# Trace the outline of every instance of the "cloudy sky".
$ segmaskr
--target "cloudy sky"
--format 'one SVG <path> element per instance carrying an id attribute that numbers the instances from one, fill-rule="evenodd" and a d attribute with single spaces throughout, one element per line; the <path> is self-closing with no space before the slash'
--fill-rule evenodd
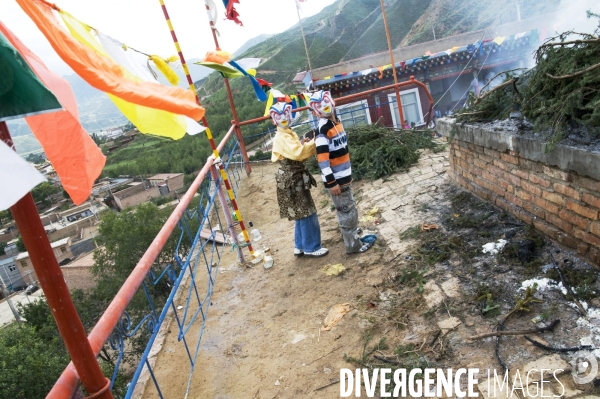
<path id="1" fill-rule="evenodd" d="M 83 22 L 128 45 L 141 51 L 166 57 L 177 53 L 174 46 L 158 0 L 53 0 L 55 4 Z M 223 50 L 234 52 L 248 40 L 265 33 L 275 34 L 284 31 L 298 22 L 295 6 L 295 0 L 240 0 L 236 7 L 245 26 L 241 27 L 231 21 L 223 19 L 224 8 L 222 0 L 214 0 L 219 12 L 217 27 L 220 33 L 219 44 Z M 203 0 L 164 0 L 184 55 L 186 58 L 202 58 L 207 51 L 216 49 L 210 30 Z M 0 20 L 14 33 L 35 53 L 42 58 L 49 68 L 62 75 L 73 73 L 69 67 L 61 61 L 52 49 L 45 38 L 14 0 L 0 0 Z M 312 16 L 336 0 L 306 0 L 301 7 L 301 18 Z"/>

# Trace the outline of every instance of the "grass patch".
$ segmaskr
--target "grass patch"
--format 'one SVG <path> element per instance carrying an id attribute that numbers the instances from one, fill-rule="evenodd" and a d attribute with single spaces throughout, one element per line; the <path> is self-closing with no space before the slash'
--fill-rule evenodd
<path id="1" fill-rule="evenodd" d="M 414 239 L 418 238 L 421 234 L 422 233 L 420 228 L 420 224 L 415 226 L 411 227 L 404 231 L 404 232 L 400 233 L 399 237 L 401 240 Z"/>

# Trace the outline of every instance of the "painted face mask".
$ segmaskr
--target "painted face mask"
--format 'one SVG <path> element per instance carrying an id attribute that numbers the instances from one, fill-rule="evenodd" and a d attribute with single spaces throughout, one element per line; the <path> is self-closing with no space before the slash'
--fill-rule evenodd
<path id="1" fill-rule="evenodd" d="M 331 97 L 330 92 L 321 90 L 314 93 L 310 96 L 309 106 L 318 113 L 321 117 L 327 117 L 333 114 L 335 107 L 335 103 Z"/>
<path id="2" fill-rule="evenodd" d="M 289 128 L 291 125 L 291 114 L 292 106 L 284 102 L 279 102 L 272 105 L 269 112 L 271 117 L 274 124 L 283 128 Z"/>

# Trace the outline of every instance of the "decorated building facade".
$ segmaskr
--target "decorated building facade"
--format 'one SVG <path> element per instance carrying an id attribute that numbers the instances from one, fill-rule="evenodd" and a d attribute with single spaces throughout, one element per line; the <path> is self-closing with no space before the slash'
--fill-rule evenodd
<path id="1" fill-rule="evenodd" d="M 446 38 L 439 40 L 401 48 L 394 50 L 394 59 L 398 82 L 408 82 L 413 78 L 425 84 L 433 99 L 434 105 L 432 117 L 436 118 L 450 114 L 463 107 L 470 91 L 476 94 L 487 84 L 492 87 L 502 82 L 501 77 L 489 82 L 500 72 L 512 70 L 516 73 L 534 65 L 534 51 L 554 31 L 549 25 L 554 14 L 543 16 Z M 377 93 L 358 97 L 346 103 L 337 102 L 341 118 L 345 125 L 358 125 L 379 122 L 387 126 L 424 125 L 429 116 L 430 103 L 425 89 L 415 84 L 409 84 L 401 87 L 400 91 L 404 120 L 400 120 L 396 99 L 395 89 L 391 88 Z M 334 98 L 360 93 L 394 84 L 393 68 L 390 62 L 389 51 L 312 70 L 312 87 L 317 90 L 329 90 Z M 304 74 L 300 73 L 295 78 L 297 85 L 311 81 L 310 73 Z"/>

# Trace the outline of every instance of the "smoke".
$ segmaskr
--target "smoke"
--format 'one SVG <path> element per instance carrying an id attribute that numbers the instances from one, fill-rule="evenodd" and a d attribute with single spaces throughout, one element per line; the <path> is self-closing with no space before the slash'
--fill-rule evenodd
<path id="1" fill-rule="evenodd" d="M 596 0 L 562 0 L 559 9 L 548 33 L 550 37 L 568 31 L 592 34 L 598 27 L 598 18 L 594 17 L 588 18 L 587 13 L 588 10 L 600 15 L 600 3 Z"/>

